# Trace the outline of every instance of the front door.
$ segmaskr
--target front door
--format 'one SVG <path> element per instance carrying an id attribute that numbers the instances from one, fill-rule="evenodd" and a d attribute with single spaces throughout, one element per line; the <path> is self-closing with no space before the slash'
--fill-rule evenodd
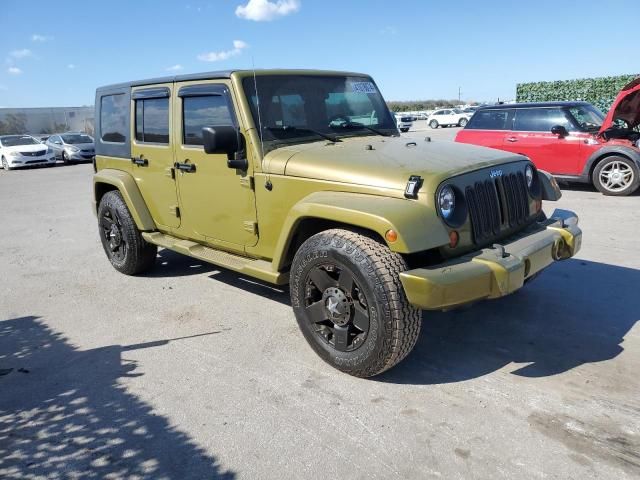
<path id="1" fill-rule="evenodd" d="M 244 251 L 244 247 L 257 243 L 255 199 L 251 177 L 252 167 L 246 172 L 227 167 L 227 154 L 208 154 L 204 152 L 202 128 L 207 126 L 226 125 L 238 126 L 235 103 L 229 84 L 222 81 L 203 82 L 196 81 L 176 84 L 177 90 L 174 100 L 174 110 L 180 113 L 175 120 L 174 127 L 176 147 L 176 177 L 178 185 L 182 223 L 180 230 L 181 236 L 206 242 L 220 248 L 238 252 Z"/>
<path id="2" fill-rule="evenodd" d="M 551 133 L 551 128 L 555 126 L 564 126 L 568 131 L 576 129 L 567 117 L 563 109 L 559 107 L 548 107 L 546 108 L 532 108 L 514 109 L 515 115 L 512 131 L 506 132 L 503 149 L 528 156 L 537 167 L 553 174 L 575 174 L 580 155 L 581 146 L 584 140 L 578 135 L 572 134 L 563 137 Z"/>
<path id="3" fill-rule="evenodd" d="M 133 133 L 131 137 L 132 173 L 148 208 L 159 229 L 170 231 L 180 225 L 176 185 L 173 172 L 174 157 L 172 140 L 169 133 L 172 117 L 170 106 L 173 84 L 169 83 L 148 87 L 132 88 L 132 127 Z"/>

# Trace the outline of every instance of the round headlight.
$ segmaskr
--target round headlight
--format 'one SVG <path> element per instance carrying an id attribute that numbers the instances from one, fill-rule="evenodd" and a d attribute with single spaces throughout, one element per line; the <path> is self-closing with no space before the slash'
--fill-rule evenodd
<path id="1" fill-rule="evenodd" d="M 455 193 L 452 187 L 446 184 L 440 191 L 438 197 L 438 206 L 441 214 L 444 219 L 447 220 L 451 218 L 453 214 L 455 207 Z"/>
<path id="2" fill-rule="evenodd" d="M 525 171 L 525 176 L 528 189 L 529 188 L 531 188 L 533 184 L 534 173 L 533 168 L 531 165 L 527 165 Z"/>

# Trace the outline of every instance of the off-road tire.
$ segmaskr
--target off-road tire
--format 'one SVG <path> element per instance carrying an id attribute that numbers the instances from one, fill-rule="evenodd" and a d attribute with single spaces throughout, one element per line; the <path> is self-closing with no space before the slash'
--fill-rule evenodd
<path id="1" fill-rule="evenodd" d="M 467 125 L 468 121 L 466 118 L 461 118 L 458 123 L 458 126 L 461 127 L 465 127 Z"/>
<path id="2" fill-rule="evenodd" d="M 408 268 L 401 255 L 393 252 L 385 245 L 365 234 L 341 229 L 333 229 L 316 234 L 304 242 L 296 253 L 291 270 L 290 283 L 291 302 L 299 326 L 308 343 L 322 359 L 337 369 L 356 377 L 370 377 L 388 370 L 407 356 L 416 344 L 421 326 L 421 311 L 409 304 L 398 275 Z M 355 283 L 361 287 L 368 304 L 369 330 L 363 342 L 354 351 L 340 351 L 322 339 L 306 311 L 308 277 L 311 270 L 327 263 L 336 265 L 340 268 L 346 268 L 351 274 Z"/>
<path id="3" fill-rule="evenodd" d="M 157 246 L 146 242 L 142 237 L 119 191 L 113 190 L 103 195 L 98 208 L 98 225 L 100 238 L 107 257 L 115 269 L 124 274 L 131 275 L 139 274 L 148 270 L 154 265 L 157 253 Z M 122 258 L 117 258 L 111 248 L 103 225 L 106 225 L 105 215 L 112 215 L 115 214 L 122 240 L 126 247 Z"/>
<path id="4" fill-rule="evenodd" d="M 635 192 L 640 185 L 640 173 L 637 166 L 633 161 L 626 157 L 620 156 L 611 156 L 605 158 L 597 164 L 593 172 L 592 181 L 597 190 L 598 190 L 605 195 L 614 196 L 626 196 Z M 619 190 L 612 190 L 605 185 L 601 177 L 604 169 L 611 167 L 615 162 L 619 162 L 619 164 L 624 165 L 631 171 L 632 179 L 624 188 Z"/>
<path id="5" fill-rule="evenodd" d="M 439 125 L 437 121 L 435 120 L 433 120 L 429 122 L 429 125 L 431 129 L 437 129 Z"/>

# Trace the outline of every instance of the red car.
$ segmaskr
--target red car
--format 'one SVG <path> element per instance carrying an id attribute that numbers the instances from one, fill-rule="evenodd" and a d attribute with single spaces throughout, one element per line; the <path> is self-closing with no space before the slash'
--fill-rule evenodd
<path id="1" fill-rule="evenodd" d="M 585 102 L 558 102 L 507 104 L 483 107 L 477 110 L 464 129 L 458 132 L 455 141 L 499 149 L 521 154 L 530 158 L 537 167 L 551 173 L 559 180 L 592 183 L 602 194 L 623 196 L 633 193 L 640 185 L 640 77 L 624 87 L 617 97 L 606 117 L 594 106 Z"/>

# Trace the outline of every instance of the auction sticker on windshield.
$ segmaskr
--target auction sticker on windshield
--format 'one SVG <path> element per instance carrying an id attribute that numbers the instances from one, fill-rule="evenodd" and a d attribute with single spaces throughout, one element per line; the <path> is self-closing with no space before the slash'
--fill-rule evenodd
<path id="1" fill-rule="evenodd" d="M 352 89 L 354 92 L 363 93 L 376 93 L 376 89 L 373 83 L 371 82 L 355 82 L 351 84 Z"/>

